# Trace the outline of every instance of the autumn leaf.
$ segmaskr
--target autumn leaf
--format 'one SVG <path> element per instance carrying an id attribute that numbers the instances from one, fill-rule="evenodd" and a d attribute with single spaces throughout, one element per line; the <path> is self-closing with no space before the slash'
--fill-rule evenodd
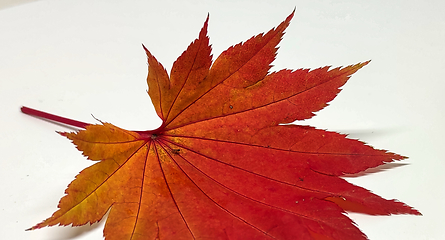
<path id="1" fill-rule="evenodd" d="M 377 150 L 357 140 L 352 140 L 341 134 L 287 123 L 310 118 L 336 96 L 351 75 L 369 62 L 359 63 L 348 67 L 270 71 L 271 64 L 276 55 L 277 46 L 292 18 L 293 12 L 285 21 L 265 34 L 260 34 L 227 49 L 213 62 L 207 33 L 208 17 L 198 36 L 175 62 L 169 75 L 160 62 L 144 47 L 148 58 L 148 92 L 157 113 L 163 122 L 159 128 L 151 131 L 129 131 L 104 122 L 95 125 L 75 121 L 23 107 L 22 112 L 86 129 L 75 132 L 60 134 L 71 140 L 83 154 L 96 163 L 80 172 L 66 190 L 66 194 L 60 201 L 58 210 L 49 218 L 30 229 L 56 225 L 69 225 L 76 226 L 97 222 L 109 211 L 104 230 L 105 240 L 173 239 L 368 239 L 345 214 L 347 210 L 375 215 L 408 214 L 421 215 L 418 211 L 396 200 L 386 200 L 341 178 L 346 174 L 355 174 L 404 157 L 384 150 Z"/>

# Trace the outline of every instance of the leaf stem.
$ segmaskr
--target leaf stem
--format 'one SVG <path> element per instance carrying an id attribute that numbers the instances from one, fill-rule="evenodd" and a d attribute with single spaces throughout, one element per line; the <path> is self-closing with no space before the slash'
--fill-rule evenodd
<path id="1" fill-rule="evenodd" d="M 34 109 L 25 106 L 21 106 L 21 111 L 26 114 L 47 120 L 79 128 L 86 129 L 87 126 L 92 124 L 79 121 L 63 117 L 45 112 Z M 162 126 L 157 129 L 153 130 L 141 131 L 137 131 L 131 130 L 141 135 L 144 139 L 152 138 L 152 139 L 156 137 L 159 133 L 163 126 Z"/>
<path id="2" fill-rule="evenodd" d="M 86 126 L 91 125 L 91 124 L 63 117 L 51 114 L 41 111 L 23 106 L 22 105 L 21 110 L 21 111 L 26 114 L 44 119 L 64 124 L 84 129 L 86 129 Z"/>

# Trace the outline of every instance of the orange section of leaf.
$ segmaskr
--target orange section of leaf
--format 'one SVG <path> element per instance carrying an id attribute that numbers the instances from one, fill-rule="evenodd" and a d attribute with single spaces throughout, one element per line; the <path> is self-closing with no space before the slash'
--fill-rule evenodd
<path id="1" fill-rule="evenodd" d="M 76 226 L 99 221 L 109 211 L 104 233 L 106 240 L 169 239 L 353 239 L 367 238 L 345 214 L 346 210 L 378 215 L 401 214 L 421 214 L 416 210 L 396 200 L 386 200 L 363 188 L 351 184 L 338 176 L 357 173 L 405 157 L 382 150 L 378 150 L 340 134 L 304 126 L 279 124 L 310 118 L 334 99 L 351 75 L 369 62 L 360 63 L 342 68 L 330 68 L 287 70 L 269 73 L 271 64 L 276 55 L 277 46 L 292 18 L 293 12 L 285 21 L 265 34 L 258 35 L 225 51 L 213 62 L 207 33 L 208 18 L 198 36 L 175 62 L 169 76 L 164 68 L 144 46 L 149 62 L 148 92 L 163 124 L 157 130 L 143 132 L 127 131 L 106 123 L 91 125 L 76 133 L 61 133 L 73 142 L 82 153 L 90 159 L 98 162 L 82 171 L 69 186 L 59 204 L 59 210 L 46 220 L 31 229 L 59 224 Z"/>

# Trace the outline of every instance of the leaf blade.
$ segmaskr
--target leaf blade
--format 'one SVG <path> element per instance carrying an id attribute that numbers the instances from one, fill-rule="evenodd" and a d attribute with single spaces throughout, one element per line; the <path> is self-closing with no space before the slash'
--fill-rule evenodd
<path id="1" fill-rule="evenodd" d="M 269 73 L 271 63 L 275 58 L 278 44 L 293 16 L 293 11 L 279 26 L 264 34 L 260 34 L 223 52 L 213 63 L 207 30 L 208 17 L 197 38 L 175 62 L 169 77 L 166 70 L 146 48 L 149 67 L 147 82 L 149 86 L 148 93 L 163 124 L 158 129 L 149 131 L 128 131 L 106 123 L 95 125 L 86 124 L 85 130 L 74 133 L 61 133 L 72 141 L 81 152 L 91 160 L 98 162 L 82 171 L 68 187 L 57 211 L 48 219 L 36 225 L 32 229 L 59 224 L 76 226 L 99 221 L 109 211 L 104 233 L 106 240 L 170 239 L 368 239 L 346 215 L 344 211 L 355 211 L 374 215 L 407 214 L 421 215 L 417 210 L 396 200 L 387 200 L 363 188 L 354 185 L 339 177 L 359 172 L 406 157 L 383 150 L 375 149 L 357 140 L 348 139 L 345 135 L 305 126 L 280 124 L 310 118 L 335 98 L 351 75 L 369 62 L 364 62 L 342 68 L 325 67 L 313 70 L 301 69 L 295 71 L 285 70 Z"/>
<path id="2" fill-rule="evenodd" d="M 251 129 L 252 134 L 262 128 L 283 123 L 290 123 L 296 120 L 303 120 L 313 117 L 315 112 L 321 110 L 340 92 L 339 88 L 345 84 L 352 74 L 369 62 L 365 62 L 343 68 L 336 68 L 329 71 L 327 67 L 310 71 L 302 69 L 295 71 L 284 70 L 267 75 L 264 79 L 251 86 L 244 88 L 234 88 L 223 84 L 219 85 L 195 103 L 193 108 L 186 109 L 176 120 L 182 129 L 188 128 L 187 124 L 199 124 L 199 128 L 212 129 L 219 125 L 236 125 L 240 128 Z M 225 134 L 220 131 L 217 135 Z"/>

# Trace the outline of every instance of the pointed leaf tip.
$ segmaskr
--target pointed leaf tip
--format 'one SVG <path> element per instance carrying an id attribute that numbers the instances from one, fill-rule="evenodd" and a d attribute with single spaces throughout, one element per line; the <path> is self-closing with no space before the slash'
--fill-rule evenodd
<path id="1" fill-rule="evenodd" d="M 289 21 L 290 22 L 294 16 L 294 15 L 296 11 L 296 6 L 293 11 L 291 13 L 286 19 L 286 21 Z"/>
<path id="2" fill-rule="evenodd" d="M 209 18 L 209 14 L 208 14 L 205 21 L 203 26 L 200 32 L 199 37 L 201 39 L 207 36 L 208 26 Z"/>

